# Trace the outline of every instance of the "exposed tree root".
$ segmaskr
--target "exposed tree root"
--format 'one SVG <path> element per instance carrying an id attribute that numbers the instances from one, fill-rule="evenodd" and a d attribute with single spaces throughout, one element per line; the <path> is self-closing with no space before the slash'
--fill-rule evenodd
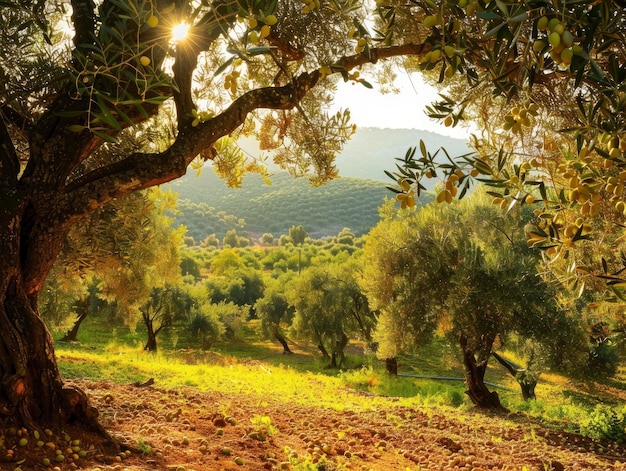
<path id="1" fill-rule="evenodd" d="M 122 448 L 118 441 L 112 437 L 100 423 L 98 420 L 99 414 L 98 409 L 90 405 L 87 395 L 79 388 L 72 387 L 70 388 L 63 388 L 61 396 L 61 405 L 64 416 L 64 422 L 70 424 L 77 422 L 81 424 L 87 429 L 94 432 L 98 435 L 105 439 L 107 445 L 113 448 L 118 453 Z"/>

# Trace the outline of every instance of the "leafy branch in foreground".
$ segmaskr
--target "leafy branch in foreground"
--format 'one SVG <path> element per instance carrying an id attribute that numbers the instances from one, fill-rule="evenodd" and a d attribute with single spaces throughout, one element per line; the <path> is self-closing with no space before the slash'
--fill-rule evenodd
<path id="1" fill-rule="evenodd" d="M 536 218 L 527 228 L 528 243 L 543 251 L 546 265 L 565 286 L 582 292 L 587 285 L 605 293 L 606 299 L 626 302 L 623 251 L 625 219 L 626 147 L 626 67 L 624 63 L 626 13 L 619 2 L 574 2 L 556 6 L 550 2 L 470 2 L 462 6 L 439 2 L 424 2 L 415 7 L 421 14 L 431 52 L 415 65 L 447 88 L 444 96 L 426 110 L 431 117 L 453 126 L 465 119 L 471 119 L 479 128 L 470 143 L 475 153 L 451 158 L 443 148 L 432 154 L 420 144 L 420 153 L 412 148 L 388 176 L 398 183 L 394 190 L 403 204 L 424 191 L 424 179 L 435 177 L 442 180 L 437 199 L 442 202 L 465 196 L 474 182 L 487 185 L 494 204 L 507 211 L 518 205 L 534 205 Z M 399 13 L 403 7 L 393 6 Z"/>

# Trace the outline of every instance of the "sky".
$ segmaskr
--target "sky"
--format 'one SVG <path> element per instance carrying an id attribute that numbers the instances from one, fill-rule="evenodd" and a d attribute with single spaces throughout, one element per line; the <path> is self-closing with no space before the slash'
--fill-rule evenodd
<path id="1" fill-rule="evenodd" d="M 362 85 L 351 82 L 340 82 L 338 91 L 335 96 L 335 105 L 334 110 L 341 108 L 349 108 L 351 113 L 351 121 L 359 127 L 369 127 L 425 130 L 457 138 L 467 138 L 471 132 L 466 128 L 449 128 L 429 118 L 425 113 L 425 107 L 437 98 L 437 90 L 424 82 L 420 75 L 416 73 L 409 76 L 406 72 L 399 72 L 396 84 L 401 92 L 397 94 L 383 94 L 379 92 L 380 87 L 372 80 L 367 80 L 373 85 L 374 89 L 369 89 Z"/>

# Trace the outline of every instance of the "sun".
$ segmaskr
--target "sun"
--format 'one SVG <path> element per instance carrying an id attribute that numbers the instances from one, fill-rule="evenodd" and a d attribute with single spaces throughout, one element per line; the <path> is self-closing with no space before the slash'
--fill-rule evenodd
<path id="1" fill-rule="evenodd" d="M 176 43 L 186 38 L 188 34 L 190 26 L 184 22 L 176 25 L 172 28 L 172 42 Z"/>

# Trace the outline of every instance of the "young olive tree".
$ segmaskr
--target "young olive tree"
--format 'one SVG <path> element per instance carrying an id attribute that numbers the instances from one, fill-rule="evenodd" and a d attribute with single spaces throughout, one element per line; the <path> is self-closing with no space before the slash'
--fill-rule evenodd
<path id="1" fill-rule="evenodd" d="M 283 276 L 277 280 L 273 280 L 266 286 L 262 297 L 259 298 L 254 305 L 255 312 L 261 321 L 261 328 L 265 336 L 275 338 L 282 345 L 284 354 L 293 354 L 286 339 L 286 330 L 291 324 L 294 314 L 294 309 L 288 302 L 284 292 L 284 285 L 287 277 Z"/>
<path id="2" fill-rule="evenodd" d="M 290 282 L 286 290 L 287 301 L 296 310 L 291 329 L 295 335 L 315 343 L 325 359 L 329 360 L 333 369 L 345 365 L 345 349 L 351 337 L 359 336 L 368 340 L 375 321 L 375 314 L 370 309 L 366 299 L 356 281 L 356 271 L 348 264 L 333 264 L 325 266 L 316 266 L 308 268 Z"/>

